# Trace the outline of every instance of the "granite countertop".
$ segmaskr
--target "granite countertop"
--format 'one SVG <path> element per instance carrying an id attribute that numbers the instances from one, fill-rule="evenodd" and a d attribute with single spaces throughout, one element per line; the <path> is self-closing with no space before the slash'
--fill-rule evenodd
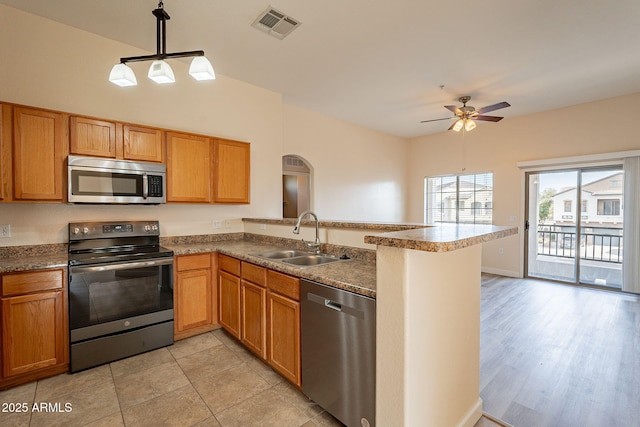
<path id="1" fill-rule="evenodd" d="M 67 244 L 45 244 L 47 245 L 24 246 L 4 247 L 0 249 L 0 273 L 5 273 L 43 269 L 66 267 L 68 264 Z"/>
<path id="2" fill-rule="evenodd" d="M 408 249 L 432 252 L 445 252 L 458 250 L 470 246 L 517 234 L 519 228 L 512 226 L 498 226 L 486 224 L 443 224 L 436 227 L 422 228 L 365 236 L 365 243 Z"/>
<path id="3" fill-rule="evenodd" d="M 227 255 L 284 273 L 318 282 L 341 289 L 349 291 L 374 298 L 376 297 L 376 270 L 375 263 L 354 259 L 315 266 L 302 268 L 286 264 L 280 261 L 271 260 L 255 256 L 255 254 L 281 249 L 284 247 L 243 240 L 235 241 L 223 241 L 204 243 L 165 244 L 165 246 L 173 250 L 176 255 L 194 254 L 212 252 L 217 252 Z"/>
<path id="4" fill-rule="evenodd" d="M 289 265 L 284 263 L 255 256 L 255 254 L 284 248 L 283 246 L 248 240 L 238 240 L 236 236 L 230 240 L 220 240 L 208 242 L 186 242 L 174 243 L 170 241 L 161 243 L 166 247 L 172 250 L 177 255 L 217 252 L 224 254 L 278 271 L 295 276 L 315 281 L 338 288 L 374 298 L 376 294 L 376 273 L 375 262 L 357 259 L 353 259 L 321 265 L 303 268 Z M 20 247 L 0 248 L 0 273 L 6 273 L 44 269 L 67 267 L 68 259 L 66 244 Z"/>

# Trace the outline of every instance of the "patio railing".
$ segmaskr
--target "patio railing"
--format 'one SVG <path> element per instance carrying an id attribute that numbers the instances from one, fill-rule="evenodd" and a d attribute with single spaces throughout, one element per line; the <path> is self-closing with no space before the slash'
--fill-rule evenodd
<path id="1" fill-rule="evenodd" d="M 579 246 L 579 255 L 581 259 L 615 263 L 622 263 L 622 252 L 623 236 L 598 233 L 582 233 Z M 575 257 L 577 245 L 575 232 L 557 231 L 545 229 L 545 226 L 541 226 L 538 230 L 538 254 L 558 257 L 573 258 Z"/>

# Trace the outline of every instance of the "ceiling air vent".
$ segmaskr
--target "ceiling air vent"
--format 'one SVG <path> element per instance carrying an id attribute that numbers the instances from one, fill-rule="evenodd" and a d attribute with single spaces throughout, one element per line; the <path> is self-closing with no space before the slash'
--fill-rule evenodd
<path id="1" fill-rule="evenodd" d="M 257 17 L 252 26 L 277 38 L 282 39 L 289 34 L 302 23 L 271 7 L 269 7 Z"/>

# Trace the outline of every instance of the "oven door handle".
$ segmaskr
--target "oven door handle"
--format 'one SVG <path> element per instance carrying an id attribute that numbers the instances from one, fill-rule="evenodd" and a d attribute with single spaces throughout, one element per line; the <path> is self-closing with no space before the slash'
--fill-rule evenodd
<path id="1" fill-rule="evenodd" d="M 96 266 L 74 266 L 70 267 L 70 272 L 73 273 L 92 272 L 111 271 L 157 266 L 173 264 L 173 258 L 167 258 L 165 259 L 160 259 L 149 261 L 132 262 L 108 264 Z"/>

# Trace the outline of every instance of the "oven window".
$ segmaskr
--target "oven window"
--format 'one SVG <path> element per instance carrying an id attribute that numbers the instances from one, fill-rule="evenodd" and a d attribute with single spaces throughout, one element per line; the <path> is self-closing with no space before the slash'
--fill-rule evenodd
<path id="1" fill-rule="evenodd" d="M 75 329 L 169 309 L 173 309 L 172 270 L 172 265 L 157 266 L 98 272 L 76 272 L 71 268 L 71 277 L 69 289 L 70 319 L 71 329 Z"/>
<path id="2" fill-rule="evenodd" d="M 94 172 L 90 171 L 74 170 L 72 173 L 72 193 L 76 195 L 133 196 L 141 196 L 143 192 L 143 179 L 142 175 L 130 174 L 124 174 L 105 172 Z"/>

